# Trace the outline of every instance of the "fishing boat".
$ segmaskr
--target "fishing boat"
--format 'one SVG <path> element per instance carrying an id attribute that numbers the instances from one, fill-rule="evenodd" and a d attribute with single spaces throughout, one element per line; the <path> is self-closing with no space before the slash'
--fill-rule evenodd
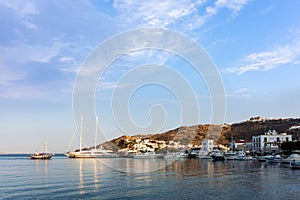
<path id="1" fill-rule="evenodd" d="M 37 152 L 30 156 L 30 159 L 36 159 L 45 160 L 50 159 L 55 155 L 53 154 L 47 153 L 47 140 L 45 143 L 45 153 L 41 152 Z"/>
<path id="2" fill-rule="evenodd" d="M 94 148 L 82 148 L 82 142 L 83 134 L 82 136 L 83 120 L 83 116 L 81 116 L 81 122 L 80 141 L 80 147 L 79 149 L 72 152 L 69 151 L 65 153 L 66 156 L 70 158 L 114 158 L 119 157 L 117 154 L 110 150 L 107 150 L 103 149 L 101 145 L 100 146 L 97 146 L 97 133 L 98 117 L 96 117 L 96 123 L 95 140 L 95 144 Z"/>

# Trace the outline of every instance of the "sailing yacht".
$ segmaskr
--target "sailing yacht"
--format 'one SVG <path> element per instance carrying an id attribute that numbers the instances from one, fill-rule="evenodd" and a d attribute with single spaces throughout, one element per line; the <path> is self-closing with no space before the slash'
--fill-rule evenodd
<path id="1" fill-rule="evenodd" d="M 101 145 L 100 148 L 97 148 L 97 133 L 98 117 L 96 117 L 96 125 L 95 140 L 95 144 L 94 148 L 87 149 L 87 148 L 82 149 L 82 134 L 83 120 L 83 116 L 81 116 L 81 122 L 80 141 L 80 149 L 73 152 L 66 152 L 66 154 L 64 154 L 70 158 L 112 158 L 119 157 L 117 154 L 110 150 L 103 150 Z"/>
<path id="2" fill-rule="evenodd" d="M 45 143 L 45 153 L 39 152 L 37 152 L 30 156 L 30 159 L 43 159 L 41 160 L 51 159 L 54 155 L 55 154 L 51 154 L 47 153 L 47 140 Z"/>

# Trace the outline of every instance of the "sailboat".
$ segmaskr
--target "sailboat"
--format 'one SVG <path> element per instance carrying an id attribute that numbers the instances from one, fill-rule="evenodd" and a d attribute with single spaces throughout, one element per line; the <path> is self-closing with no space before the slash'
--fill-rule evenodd
<path id="1" fill-rule="evenodd" d="M 51 154 L 47 153 L 47 140 L 45 143 L 45 153 L 41 152 L 37 152 L 30 156 L 31 159 L 39 159 L 43 160 L 50 159 L 55 155 L 53 154 Z"/>
<path id="2" fill-rule="evenodd" d="M 83 134 L 82 136 L 83 120 L 83 116 L 81 116 L 81 122 L 80 141 L 80 146 L 79 150 L 75 150 L 74 152 L 66 152 L 66 154 L 64 154 L 70 158 L 112 158 L 119 157 L 117 154 L 110 150 L 103 150 L 101 145 L 100 148 L 97 148 L 97 132 L 98 126 L 97 128 L 98 122 L 98 117 L 96 117 L 96 125 L 95 140 L 95 144 L 94 148 L 88 149 L 84 148 L 83 150 L 82 146 L 82 142 Z"/>

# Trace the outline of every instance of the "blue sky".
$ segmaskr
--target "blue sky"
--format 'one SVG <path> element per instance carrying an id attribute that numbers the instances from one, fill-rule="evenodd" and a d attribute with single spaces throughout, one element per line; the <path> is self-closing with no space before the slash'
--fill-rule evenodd
<path id="1" fill-rule="evenodd" d="M 2 0 L 0 4 L 0 117 L 1 129 L 0 152 L 32 152 L 43 148 L 44 140 L 48 141 L 50 151 L 63 152 L 67 150 L 75 129 L 72 100 L 73 88 L 80 67 L 90 54 L 100 43 L 117 34 L 137 28 L 150 27 L 166 28 L 183 34 L 200 44 L 207 52 L 216 65 L 224 84 L 226 96 L 226 115 L 224 122 L 232 123 L 245 120 L 253 116 L 261 116 L 270 118 L 289 117 L 299 117 L 300 111 L 299 101 L 300 97 L 300 16 L 299 12 L 300 2 L 291 0 L 284 1 L 276 0 L 257 1 L 253 0 L 201 0 L 197 1 L 187 0 L 145 1 L 122 0 L 90 1 L 26 1 Z M 211 119 L 212 108 L 210 94 L 204 79 L 195 73 L 190 65 L 179 57 L 167 52 L 148 50 L 141 50 L 124 55 L 113 63 L 100 79 L 95 98 L 95 108 L 102 134 L 98 142 L 114 138 L 123 134 L 112 114 L 111 99 L 114 89 L 129 89 L 128 85 L 137 83 L 139 79 L 130 79 L 124 82 L 131 72 L 149 77 L 156 77 L 161 73 L 169 82 L 174 82 L 173 71 L 181 75 L 183 81 L 189 84 L 197 96 L 199 113 L 201 123 L 214 123 Z M 176 96 L 165 85 L 149 84 L 134 91 L 129 103 L 130 117 L 139 128 L 134 130 L 128 129 L 127 134 L 150 133 L 172 129 L 182 125 L 194 125 L 193 119 L 181 120 L 181 109 Z M 85 142 L 87 146 L 93 145 L 93 130 L 85 130 Z M 163 67 L 154 67 L 144 70 L 141 65 L 155 63 Z M 69 148 L 73 149 L 78 146 L 77 135 Z M 189 101 L 189 95 L 186 91 L 181 94 L 186 96 L 185 101 Z M 95 122 L 85 120 L 86 124 Z M 190 110 L 197 109 L 191 106 Z"/>

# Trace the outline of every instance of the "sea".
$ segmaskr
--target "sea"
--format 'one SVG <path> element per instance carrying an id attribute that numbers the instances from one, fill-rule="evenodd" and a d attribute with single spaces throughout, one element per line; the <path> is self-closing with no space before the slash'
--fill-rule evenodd
<path id="1" fill-rule="evenodd" d="M 14 155 L 0 155 L 0 199 L 244 199 L 282 199 L 286 200 L 291 199 L 300 199 L 300 170 L 291 170 L 288 165 L 278 164 L 269 164 L 256 161 L 224 161 L 214 162 L 210 160 L 191 159 L 177 160 L 151 159 L 115 158 L 97 159 L 70 159 L 62 155 L 56 155 L 50 160 L 30 160 L 27 155 L 22 154 Z"/>

